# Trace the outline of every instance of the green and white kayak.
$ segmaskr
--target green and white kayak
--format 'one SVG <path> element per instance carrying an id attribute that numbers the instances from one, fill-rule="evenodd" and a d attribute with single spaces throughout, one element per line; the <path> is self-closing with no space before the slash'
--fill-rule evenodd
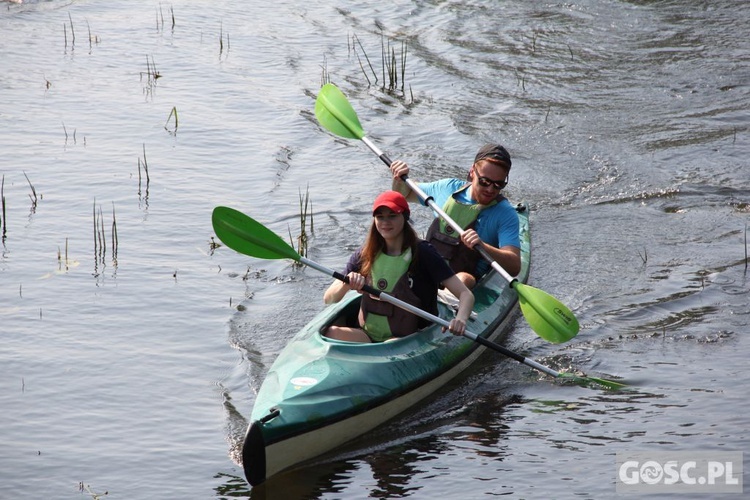
<path id="1" fill-rule="evenodd" d="M 444 332 L 440 325 L 432 325 L 409 336 L 383 343 L 365 344 L 333 340 L 320 335 L 327 326 L 344 318 L 350 325 L 356 320 L 361 295 L 351 291 L 339 303 L 328 306 L 294 336 L 272 365 L 257 395 L 242 450 L 243 467 L 249 483 L 255 486 L 278 473 L 298 466 L 363 434 L 394 417 L 436 391 L 474 362 L 486 348 L 478 342 Z M 495 340 L 511 325 L 518 307 L 518 295 L 501 275 L 490 271 L 473 290 L 475 297 L 474 313 L 466 328 L 487 340 Z M 519 204 L 522 269 L 516 279 L 524 284 L 528 279 L 530 260 L 529 210 Z M 439 316 L 448 320 L 454 316 L 454 309 L 439 301 Z"/>

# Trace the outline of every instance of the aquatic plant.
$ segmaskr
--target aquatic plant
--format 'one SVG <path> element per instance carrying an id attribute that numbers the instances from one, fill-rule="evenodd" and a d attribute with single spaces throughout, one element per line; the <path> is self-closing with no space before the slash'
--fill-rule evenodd
<path id="1" fill-rule="evenodd" d="M 64 260 L 65 266 L 65 271 L 67 272 L 69 268 L 68 247 L 68 237 L 65 240 L 65 256 Z M 59 246 L 58 248 L 58 252 L 57 256 L 58 260 L 58 270 L 62 271 L 63 261 L 61 251 Z"/>
<path id="2" fill-rule="evenodd" d="M 224 51 L 224 42 L 223 27 L 223 23 L 220 23 L 219 45 L 220 49 L 219 54 L 220 59 Z M 227 33 L 226 38 L 227 55 L 230 47 L 229 39 L 229 35 Z"/>
<path id="3" fill-rule="evenodd" d="M 177 106 L 173 107 L 165 123 L 164 128 L 169 132 L 174 135 L 176 135 L 177 130 L 178 126 L 178 116 L 176 107 Z M 172 130 L 171 131 L 168 127 L 169 122 L 172 117 L 174 117 L 174 126 Z"/>
<path id="4" fill-rule="evenodd" d="M 103 213 L 101 206 L 97 207 L 96 201 L 94 198 L 93 209 L 94 249 L 94 255 L 95 259 L 94 266 L 94 276 L 99 276 L 99 266 L 104 267 L 105 265 L 107 250 L 107 239 L 105 233 L 105 229 Z M 119 241 L 117 233 L 116 216 L 113 203 L 111 234 L 111 240 L 112 263 L 115 268 L 117 267 L 117 257 Z M 66 246 L 66 261 L 67 259 L 67 244 Z"/>
<path id="5" fill-rule="evenodd" d="M 75 48 L 75 33 L 72 18 L 72 16 L 68 12 L 70 22 L 71 38 L 72 43 L 71 44 L 71 48 Z M 67 25 L 64 24 L 64 30 L 65 48 L 67 49 L 68 44 L 67 37 Z"/>
<path id="6" fill-rule="evenodd" d="M 164 26 L 164 16 L 161 3 L 158 10 L 156 14 L 156 27 L 157 31 L 162 31 Z M 170 5 L 171 23 L 171 28 L 173 32 L 176 24 L 173 6 Z"/>
<path id="7" fill-rule="evenodd" d="M 407 54 L 407 45 L 405 40 L 400 41 L 400 49 L 398 55 L 392 43 L 397 44 L 381 34 L 381 63 L 382 83 L 381 90 L 390 93 L 400 92 L 402 97 L 406 97 L 405 79 Z M 348 44 L 349 51 L 355 55 L 361 70 L 367 81 L 369 86 L 373 83 L 370 79 L 360 56 L 360 50 L 366 62 L 370 72 L 373 76 L 376 85 L 380 81 L 378 74 L 364 48 L 363 44 L 357 35 L 353 34 Z M 409 85 L 409 94 L 412 102 L 414 102 L 413 90 Z"/>
<path id="8" fill-rule="evenodd" d="M 140 81 L 143 82 L 144 80 L 144 75 L 146 75 L 146 84 L 143 88 L 143 92 L 147 98 L 153 96 L 154 89 L 158 79 L 162 76 L 156 68 L 155 62 L 153 56 L 151 56 L 151 60 L 149 62 L 149 56 L 146 57 L 147 67 L 147 72 L 140 72 Z"/>
<path id="9" fill-rule="evenodd" d="M 108 490 L 103 493 L 97 493 L 91 489 L 91 485 L 86 485 L 85 486 L 83 482 L 79 482 L 79 490 L 81 493 L 85 492 L 92 496 L 92 500 L 101 500 L 103 496 L 108 496 Z"/>
<path id="10" fill-rule="evenodd" d="M 300 220 L 300 233 L 297 239 L 297 253 L 303 257 L 307 256 L 308 245 L 307 226 L 308 209 L 309 207 L 310 228 L 310 232 L 314 234 L 314 223 L 312 209 L 312 203 L 309 198 L 309 185 L 305 193 L 304 198 L 300 190 L 299 196 L 300 202 L 300 212 L 299 216 Z M 294 248 L 294 242 L 291 233 L 291 229 L 289 228 L 290 245 Z M 295 266 L 300 264 L 295 262 Z"/>
<path id="11" fill-rule="evenodd" d="M 321 87 L 328 83 L 331 83 L 331 80 L 330 75 L 328 71 L 327 64 L 327 60 L 324 54 L 324 61 L 322 66 L 321 67 L 322 71 L 321 78 Z"/>
<path id="12" fill-rule="evenodd" d="M 377 84 L 378 80 L 377 74 L 374 69 L 359 38 L 353 33 L 351 46 L 349 47 L 350 51 L 354 50 L 353 51 L 356 56 L 359 63 L 361 69 L 364 75 L 367 80 L 369 85 L 371 84 L 370 80 L 365 70 L 360 57 L 354 46 L 355 41 L 359 46 L 362 52 L 375 79 L 375 83 Z"/>
<path id="13" fill-rule="evenodd" d="M 63 121 L 62 124 L 65 136 L 65 143 L 67 146 L 69 136 L 68 133 L 67 129 Z M 73 136 L 73 143 L 76 144 L 77 142 L 76 135 L 77 129 L 75 129 L 74 128 L 72 138 Z"/>
<path id="14" fill-rule="evenodd" d="M 93 48 L 93 43 L 99 44 L 100 42 L 100 37 L 97 35 L 92 35 L 90 26 L 87 20 L 88 35 L 89 39 L 90 52 Z"/>
<path id="15" fill-rule="evenodd" d="M 641 253 L 639 249 L 638 252 L 638 253 L 644 265 L 647 264 L 648 257 L 646 248 L 644 248 L 644 250 L 642 254 Z"/>
<path id="16" fill-rule="evenodd" d="M 210 237 L 210 238 L 208 255 L 213 255 L 214 251 L 222 246 L 219 242 L 215 241 L 214 235 Z"/>
<path id="17" fill-rule="evenodd" d="M 389 90 L 393 90 L 397 88 L 398 83 L 399 67 L 400 65 L 401 82 L 401 92 L 404 92 L 405 71 L 407 50 L 405 41 L 401 41 L 400 62 L 398 66 L 394 47 L 391 47 L 390 40 L 387 40 L 387 44 L 384 43 L 383 37 L 381 37 L 381 55 L 383 63 L 383 69 L 388 73 Z"/>
<path id="18" fill-rule="evenodd" d="M 24 171 L 23 173 L 29 185 L 31 190 L 31 194 L 29 196 L 32 202 L 32 207 L 31 209 L 32 213 L 35 212 L 37 204 L 37 196 L 36 191 L 33 185 Z"/>
<path id="19" fill-rule="evenodd" d="M 116 216 L 114 202 L 112 202 L 112 223 L 111 230 L 112 252 L 112 257 L 113 265 L 117 268 L 117 253 L 119 244 L 119 240 L 117 231 Z M 66 259 L 67 257 L 67 251 L 66 253 Z"/>
<path id="20" fill-rule="evenodd" d="M 4 194 L 4 180 L 5 176 L 3 174 L 0 184 L 0 225 L 2 229 L 2 240 L 4 241 L 6 237 L 7 231 L 6 206 L 6 202 Z"/>

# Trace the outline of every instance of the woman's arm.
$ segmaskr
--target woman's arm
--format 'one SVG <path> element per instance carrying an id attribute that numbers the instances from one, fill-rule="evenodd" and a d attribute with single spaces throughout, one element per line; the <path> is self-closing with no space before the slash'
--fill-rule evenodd
<path id="1" fill-rule="evenodd" d="M 360 292 L 365 283 L 365 278 L 360 274 L 355 272 L 351 272 L 346 276 L 349 280 L 348 284 L 339 280 L 335 280 L 329 287 L 324 294 L 324 303 L 329 304 L 339 302 L 349 290 L 355 290 Z"/>
<path id="2" fill-rule="evenodd" d="M 339 280 L 335 280 L 324 293 L 324 303 L 327 304 L 336 303 L 340 301 L 346 293 L 350 290 L 349 286 L 345 283 Z"/>
<path id="3" fill-rule="evenodd" d="M 451 322 L 450 331 L 456 335 L 462 335 L 465 331 L 466 324 L 473 308 L 474 302 L 474 295 L 455 274 L 449 278 L 442 282 L 442 283 L 452 294 L 458 298 L 459 302 L 458 310 L 456 316 Z"/>

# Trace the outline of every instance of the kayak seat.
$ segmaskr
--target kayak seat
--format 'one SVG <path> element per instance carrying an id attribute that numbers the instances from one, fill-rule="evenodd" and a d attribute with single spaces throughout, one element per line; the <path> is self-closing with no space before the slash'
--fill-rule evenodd
<path id="1" fill-rule="evenodd" d="M 332 325 L 350 327 L 355 328 L 359 328 L 359 314 L 361 298 L 360 295 L 352 300 L 348 301 L 346 305 L 329 321 L 324 324 L 320 330 L 320 334 L 324 334 L 328 327 Z"/>

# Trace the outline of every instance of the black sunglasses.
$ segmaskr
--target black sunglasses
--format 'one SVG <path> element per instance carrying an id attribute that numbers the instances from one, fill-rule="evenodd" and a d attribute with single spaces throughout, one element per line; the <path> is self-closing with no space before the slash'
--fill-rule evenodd
<path id="1" fill-rule="evenodd" d="M 484 176 L 480 176 L 477 169 L 475 164 L 472 167 L 477 177 L 477 180 L 480 186 L 484 187 L 488 187 L 492 185 L 496 190 L 502 190 L 507 184 L 507 178 L 504 180 L 496 181 Z"/>

